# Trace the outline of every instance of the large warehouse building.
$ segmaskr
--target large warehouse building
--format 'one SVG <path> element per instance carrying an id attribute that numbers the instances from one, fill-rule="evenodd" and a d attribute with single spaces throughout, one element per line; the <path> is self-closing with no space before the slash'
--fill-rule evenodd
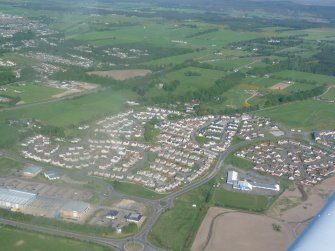
<path id="1" fill-rule="evenodd" d="M 17 190 L 5 188 L 0 188 L 0 207 L 4 208 L 8 208 L 14 210 L 18 210 L 30 204 L 36 198 L 36 194 Z"/>
<path id="2" fill-rule="evenodd" d="M 86 214 L 90 207 L 91 206 L 87 203 L 80 201 L 70 201 L 66 203 L 65 203 L 61 209 L 60 212 L 61 217 L 64 218 L 78 220 L 83 216 Z"/>

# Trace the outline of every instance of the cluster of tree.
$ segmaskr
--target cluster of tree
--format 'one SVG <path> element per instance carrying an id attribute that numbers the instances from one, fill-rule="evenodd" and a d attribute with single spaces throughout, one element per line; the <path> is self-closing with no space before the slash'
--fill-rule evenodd
<path id="1" fill-rule="evenodd" d="M 0 70 L 0 86 L 3 85 L 4 85 L 14 82 L 16 78 L 15 74 L 11 71 L 7 69 L 3 69 L 5 68 L 1 69 Z"/>
<path id="2" fill-rule="evenodd" d="M 201 31 L 191 34 L 185 37 L 187 38 L 191 38 L 207 34 L 211 33 L 216 32 L 220 29 L 217 28 L 213 28 L 209 29 L 206 30 L 202 31 Z"/>
<path id="3" fill-rule="evenodd" d="M 264 106 L 271 106 L 294 101 L 304 100 L 320 95 L 325 92 L 326 88 L 326 86 L 319 86 L 312 89 L 304 91 L 294 92 L 288 95 L 282 94 L 272 93 L 264 97 L 266 100 L 264 104 Z"/>
<path id="4" fill-rule="evenodd" d="M 145 141 L 149 142 L 153 142 L 158 135 L 159 133 L 159 129 L 155 128 L 155 124 L 156 126 L 159 122 L 157 118 L 153 118 L 144 125 L 144 137 Z"/>
<path id="5" fill-rule="evenodd" d="M 166 91 L 172 92 L 180 85 L 180 81 L 178 80 L 174 80 L 174 81 L 166 83 L 163 85 L 163 89 Z"/>
<path id="6" fill-rule="evenodd" d="M 186 76 L 201 76 L 201 73 L 192 71 L 187 71 L 183 74 Z"/>
<path id="7" fill-rule="evenodd" d="M 210 87 L 206 88 L 202 88 L 192 91 L 177 95 L 173 95 L 170 93 L 167 95 L 153 97 L 149 103 L 154 103 L 159 104 L 166 103 L 185 102 L 189 102 L 193 100 L 198 100 L 202 102 L 215 102 L 216 104 L 221 103 L 226 99 L 220 95 L 237 85 L 241 83 L 241 81 L 245 78 L 245 74 L 239 73 L 233 73 L 222 78 L 216 81 L 214 85 Z"/>
<path id="8" fill-rule="evenodd" d="M 50 136 L 57 137 L 65 137 L 65 132 L 64 128 L 50 125 L 43 125 L 39 128 L 35 129 L 36 133 L 37 133 Z"/>

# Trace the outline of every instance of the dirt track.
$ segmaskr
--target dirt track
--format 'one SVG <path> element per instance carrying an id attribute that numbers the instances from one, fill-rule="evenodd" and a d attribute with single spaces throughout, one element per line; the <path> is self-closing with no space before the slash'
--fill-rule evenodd
<path id="1" fill-rule="evenodd" d="M 148 74 L 152 73 L 151 72 L 150 70 L 140 69 L 134 69 L 130 70 L 120 70 L 102 71 L 97 71 L 89 72 L 90 75 L 95 75 L 103 77 L 112 78 L 116 80 L 124 80 L 136 77 L 145 76 Z"/>

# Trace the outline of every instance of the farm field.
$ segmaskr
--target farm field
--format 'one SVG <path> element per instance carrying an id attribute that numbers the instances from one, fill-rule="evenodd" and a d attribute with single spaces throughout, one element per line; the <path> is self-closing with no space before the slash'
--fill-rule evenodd
<path id="1" fill-rule="evenodd" d="M 194 242 L 191 250 L 196 251 L 204 250 L 208 251 L 215 250 L 219 250 L 224 246 L 226 250 L 242 250 L 244 251 L 253 250 L 267 251 L 270 245 L 273 250 L 286 250 L 290 243 L 293 241 L 294 237 L 288 226 L 277 220 L 264 215 L 260 215 L 244 213 L 217 208 L 210 208 L 201 226 L 197 235 L 197 241 Z M 273 223 L 280 227 L 280 231 L 275 231 L 273 228 Z M 199 234 L 204 235 L 207 241 L 199 236 Z"/>
<path id="2" fill-rule="evenodd" d="M 331 129 L 335 129 L 335 104 L 320 101 L 310 100 L 296 102 L 285 104 L 279 106 L 268 108 L 255 112 L 255 114 L 266 117 L 270 118 L 283 124 L 290 128 L 297 128 L 309 131 L 318 130 Z"/>
<path id="3" fill-rule="evenodd" d="M 81 242 L 65 238 L 51 236 L 13 228 L 1 225 L 0 228 L 1 236 L 0 234 L 1 249 L 5 251 L 18 251 L 23 250 L 27 251 L 46 250 L 54 251 L 59 250 L 84 251 L 82 250 L 99 251 L 112 251 L 113 249 L 96 245 L 90 244 L 85 242 Z"/>

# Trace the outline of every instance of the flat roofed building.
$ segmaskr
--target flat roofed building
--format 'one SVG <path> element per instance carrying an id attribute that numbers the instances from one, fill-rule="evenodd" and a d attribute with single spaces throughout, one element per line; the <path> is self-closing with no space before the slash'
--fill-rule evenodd
<path id="1" fill-rule="evenodd" d="M 65 218 L 78 220 L 79 219 L 86 214 L 90 207 L 90 204 L 80 201 L 70 201 L 66 203 L 65 203 L 61 209 L 60 208 L 60 213 L 61 217 Z"/>
<path id="2" fill-rule="evenodd" d="M 23 176 L 28 177 L 34 177 L 39 174 L 42 170 L 43 168 L 39 166 L 34 165 L 30 165 L 32 166 L 29 166 L 23 169 Z"/>
<path id="3" fill-rule="evenodd" d="M 252 182 L 251 184 L 253 188 L 265 189 L 266 190 L 280 191 L 280 186 L 277 184 L 266 184 L 262 183 Z"/>
<path id="4" fill-rule="evenodd" d="M 141 214 L 137 213 L 129 213 L 129 214 L 125 216 L 125 217 L 128 222 L 132 222 L 137 223 L 141 220 L 142 216 Z"/>
<path id="5" fill-rule="evenodd" d="M 240 180 L 236 182 L 233 186 L 234 189 L 237 189 L 243 191 L 251 191 L 253 187 L 252 186 L 247 180 Z"/>
<path id="6" fill-rule="evenodd" d="M 44 176 L 49 180 L 55 180 L 60 179 L 60 176 L 57 171 L 56 171 L 50 170 L 52 171 L 46 171 L 44 172 Z"/>
<path id="7" fill-rule="evenodd" d="M 234 171 L 228 171 L 227 180 L 227 184 L 233 185 L 234 184 L 238 181 L 238 172 Z"/>
<path id="8" fill-rule="evenodd" d="M 17 210 L 28 205 L 35 199 L 37 195 L 33 193 L 26 192 L 12 189 L 4 188 L 0 188 L 0 207 L 7 208 L 9 208 Z"/>

